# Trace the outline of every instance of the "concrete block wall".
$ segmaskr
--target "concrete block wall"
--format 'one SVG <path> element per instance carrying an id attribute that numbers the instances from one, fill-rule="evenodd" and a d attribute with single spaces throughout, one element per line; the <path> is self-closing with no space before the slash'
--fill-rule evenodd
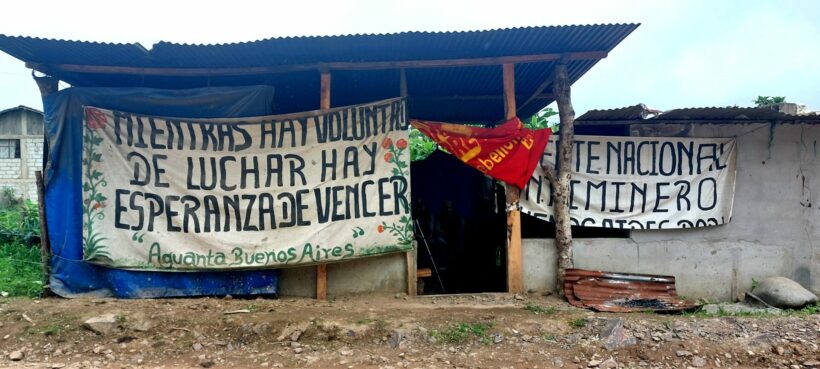
<path id="1" fill-rule="evenodd" d="M 34 172 L 42 170 L 44 139 L 39 137 L 28 137 L 20 139 L 21 143 L 21 158 L 13 159 L 0 159 L 0 188 L 13 188 L 15 192 L 16 196 L 30 199 L 30 201 L 37 202 L 36 176 Z"/>
<path id="2" fill-rule="evenodd" d="M 22 159 L 0 159 L 0 179 L 21 179 L 21 169 Z"/>
<path id="3" fill-rule="evenodd" d="M 816 146 L 820 138 L 820 125 L 771 125 L 767 122 L 758 124 L 732 125 L 723 124 L 705 125 L 686 125 L 656 124 L 633 127 L 633 136 L 738 137 L 738 161 L 732 222 L 722 226 L 692 229 L 632 231 L 629 238 L 575 239 L 574 244 L 574 262 L 577 267 L 609 271 L 675 275 L 679 293 L 688 297 L 724 301 L 735 299 L 751 288 L 752 280 L 777 275 L 789 277 L 816 293 L 820 293 L 820 154 Z M 534 291 L 555 290 L 555 248 L 552 239 L 529 239 L 523 241 L 525 287 Z"/>
<path id="4" fill-rule="evenodd" d="M 28 138 L 24 140 L 27 147 L 27 163 L 28 171 L 27 178 L 35 178 L 35 172 L 42 170 L 44 142 L 44 138 Z"/>

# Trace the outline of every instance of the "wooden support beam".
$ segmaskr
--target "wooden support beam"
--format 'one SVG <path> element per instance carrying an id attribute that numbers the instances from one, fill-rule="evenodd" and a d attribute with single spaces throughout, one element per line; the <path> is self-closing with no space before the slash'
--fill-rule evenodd
<path id="1" fill-rule="evenodd" d="M 149 75 L 186 77 L 209 76 L 228 76 L 283 73 L 306 71 L 375 70 L 421 68 L 461 67 L 530 63 L 554 61 L 560 60 L 565 54 L 571 60 L 593 60 L 602 59 L 608 56 L 607 51 L 589 51 L 591 52 L 555 53 L 496 57 L 450 59 L 428 60 L 380 61 L 372 62 L 345 62 L 315 63 L 253 67 L 195 68 L 128 67 L 120 66 L 65 64 L 48 64 L 27 62 L 26 67 L 45 73 L 69 72 L 74 73 Z"/>
<path id="2" fill-rule="evenodd" d="M 414 101 L 429 101 L 433 102 L 460 101 L 472 101 L 476 100 L 493 101 L 504 101 L 507 97 L 504 95 L 453 95 L 451 96 L 414 96 L 410 98 Z M 541 93 L 536 95 L 517 95 L 515 100 L 528 98 L 532 97 L 533 99 L 554 99 L 554 95 Z"/>
<path id="3" fill-rule="evenodd" d="M 317 300 L 327 300 L 327 264 L 318 264 L 316 271 L 316 296 Z M 325 110 L 330 109 L 331 75 L 329 72 L 321 72 L 320 103 L 320 109 Z"/>
<path id="4" fill-rule="evenodd" d="M 412 250 L 405 253 L 407 292 L 408 296 L 417 296 L 417 256 L 415 242 Z M 399 74 L 400 78 L 399 85 L 399 90 L 400 96 L 406 98 L 408 94 L 407 90 L 406 69 L 400 69 Z"/>
<path id="5" fill-rule="evenodd" d="M 404 69 L 400 69 L 400 96 L 403 97 L 407 97 L 408 95 L 407 87 L 406 70 Z"/>
<path id="6" fill-rule="evenodd" d="M 517 207 L 520 195 L 520 189 L 513 185 L 506 185 L 507 219 L 507 288 L 510 293 L 524 293 L 523 272 L 523 261 L 521 231 L 521 217 L 520 212 Z M 503 82 L 505 109 L 505 119 L 509 120 L 516 117 L 516 106 L 515 87 L 514 64 L 503 64 Z"/>

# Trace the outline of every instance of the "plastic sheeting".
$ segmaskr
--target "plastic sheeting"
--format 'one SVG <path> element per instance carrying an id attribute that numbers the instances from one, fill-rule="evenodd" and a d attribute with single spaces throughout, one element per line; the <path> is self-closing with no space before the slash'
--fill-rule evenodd
<path id="1" fill-rule="evenodd" d="M 111 269 L 87 263 L 82 260 L 82 176 L 82 132 L 83 106 L 87 105 L 148 115 L 200 118 L 238 117 L 273 115 L 273 88 L 266 86 L 228 87 L 183 90 L 165 90 L 141 88 L 68 88 L 43 98 L 48 156 L 45 199 L 48 228 L 52 250 L 50 288 L 63 298 L 85 295 L 125 298 L 141 298 L 210 295 L 276 295 L 278 287 L 277 270 L 232 271 L 228 272 L 151 272 Z"/>

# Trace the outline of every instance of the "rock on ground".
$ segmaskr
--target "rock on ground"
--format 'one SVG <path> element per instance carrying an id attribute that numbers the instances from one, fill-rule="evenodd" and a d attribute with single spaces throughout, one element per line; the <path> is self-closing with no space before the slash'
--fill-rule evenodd
<path id="1" fill-rule="evenodd" d="M 624 318 L 616 318 L 614 319 L 608 319 L 605 324 L 599 335 L 603 341 L 603 347 L 610 351 L 636 344 L 636 339 L 634 335 L 624 329 Z"/>
<path id="2" fill-rule="evenodd" d="M 9 354 L 8 356 L 11 361 L 19 361 L 23 359 L 24 358 L 24 354 L 23 352 L 18 350 L 19 351 L 14 351 L 10 353 Z"/>
<path id="3" fill-rule="evenodd" d="M 98 334 L 107 334 L 113 332 L 117 327 L 117 322 L 116 315 L 112 313 L 107 313 L 109 314 L 104 314 L 91 318 L 87 320 L 83 323 L 83 327 L 94 332 Z"/>
<path id="4" fill-rule="evenodd" d="M 780 308 L 797 309 L 801 308 L 809 304 L 816 303 L 818 300 L 817 296 L 803 287 L 798 283 L 790 279 L 783 277 L 770 277 L 762 280 L 752 291 L 752 293 L 770 305 Z"/>

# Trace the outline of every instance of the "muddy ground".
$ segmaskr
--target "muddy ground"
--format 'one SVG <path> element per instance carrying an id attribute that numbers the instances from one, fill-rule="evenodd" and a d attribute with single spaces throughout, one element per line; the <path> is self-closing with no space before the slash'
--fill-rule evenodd
<path id="1" fill-rule="evenodd" d="M 571 307 L 556 297 L 485 294 L 440 297 L 366 296 L 337 298 L 327 302 L 296 298 L 262 299 L 214 298 L 145 300 L 84 299 L 0 299 L 0 368 L 148 368 L 229 367 L 280 368 L 607 368 L 765 367 L 794 369 L 820 367 L 820 315 L 796 314 L 784 316 L 726 316 L 596 313 Z M 85 321 L 95 317 L 101 322 L 84 325 Z"/>

